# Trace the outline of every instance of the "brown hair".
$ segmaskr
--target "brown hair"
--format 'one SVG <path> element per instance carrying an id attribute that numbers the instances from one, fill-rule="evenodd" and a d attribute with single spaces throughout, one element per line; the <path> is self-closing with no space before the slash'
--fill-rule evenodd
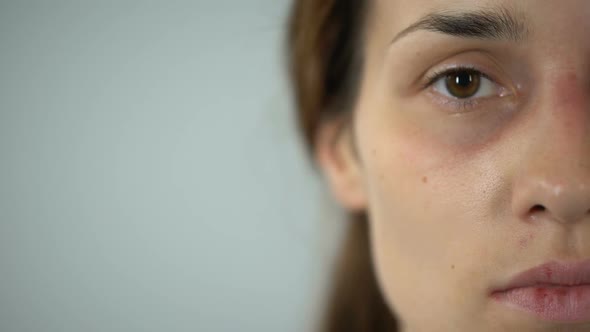
<path id="1" fill-rule="evenodd" d="M 350 115 L 357 96 L 363 60 L 362 54 L 364 22 L 368 9 L 368 0 L 294 0 L 288 27 L 288 49 L 289 69 L 294 93 L 299 125 L 310 151 L 313 151 L 317 130 L 322 122 Z M 350 222 L 338 260 L 328 304 L 320 332 L 394 332 L 398 330 L 396 320 L 384 300 L 376 280 L 371 258 L 368 225 L 366 213 L 350 215 Z"/>

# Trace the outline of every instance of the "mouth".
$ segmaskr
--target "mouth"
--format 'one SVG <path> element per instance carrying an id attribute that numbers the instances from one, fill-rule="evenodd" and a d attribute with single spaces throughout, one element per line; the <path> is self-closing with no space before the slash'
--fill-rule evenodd
<path id="1" fill-rule="evenodd" d="M 530 269 L 518 274 L 502 287 L 494 290 L 490 294 L 491 298 L 509 307 L 525 311 L 543 320 L 559 322 L 577 322 L 590 321 L 590 259 L 576 263 L 568 263 L 550 262 Z"/>

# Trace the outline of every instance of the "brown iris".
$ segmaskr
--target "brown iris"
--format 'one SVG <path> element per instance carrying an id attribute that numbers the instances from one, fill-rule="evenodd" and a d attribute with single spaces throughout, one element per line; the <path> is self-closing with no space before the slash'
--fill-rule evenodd
<path id="1" fill-rule="evenodd" d="M 471 97 L 476 94 L 480 87 L 481 74 L 475 71 L 464 70 L 451 73 L 446 76 L 446 87 L 451 95 L 459 99 L 463 99 Z"/>

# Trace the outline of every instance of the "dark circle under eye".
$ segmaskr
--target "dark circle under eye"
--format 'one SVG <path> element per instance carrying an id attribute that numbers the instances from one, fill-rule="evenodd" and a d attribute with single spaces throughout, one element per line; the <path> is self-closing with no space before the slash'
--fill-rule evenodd
<path id="1" fill-rule="evenodd" d="M 461 70 L 456 72 L 448 74 L 446 77 L 446 87 L 449 93 L 453 96 L 457 98 L 462 99 L 468 98 L 474 96 L 478 91 L 480 87 L 481 83 L 481 74 L 475 71 L 469 70 Z"/>

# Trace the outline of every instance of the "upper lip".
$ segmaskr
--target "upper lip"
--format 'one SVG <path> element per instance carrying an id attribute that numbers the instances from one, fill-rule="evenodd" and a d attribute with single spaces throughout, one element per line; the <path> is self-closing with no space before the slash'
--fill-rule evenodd
<path id="1" fill-rule="evenodd" d="M 590 259 L 584 261 L 570 263 L 552 261 L 524 271 L 518 274 L 510 280 L 502 287 L 494 290 L 494 293 L 499 292 L 503 292 L 518 288 L 532 287 L 537 286 L 549 286 L 559 287 L 574 286 L 586 284 L 590 284 Z"/>

